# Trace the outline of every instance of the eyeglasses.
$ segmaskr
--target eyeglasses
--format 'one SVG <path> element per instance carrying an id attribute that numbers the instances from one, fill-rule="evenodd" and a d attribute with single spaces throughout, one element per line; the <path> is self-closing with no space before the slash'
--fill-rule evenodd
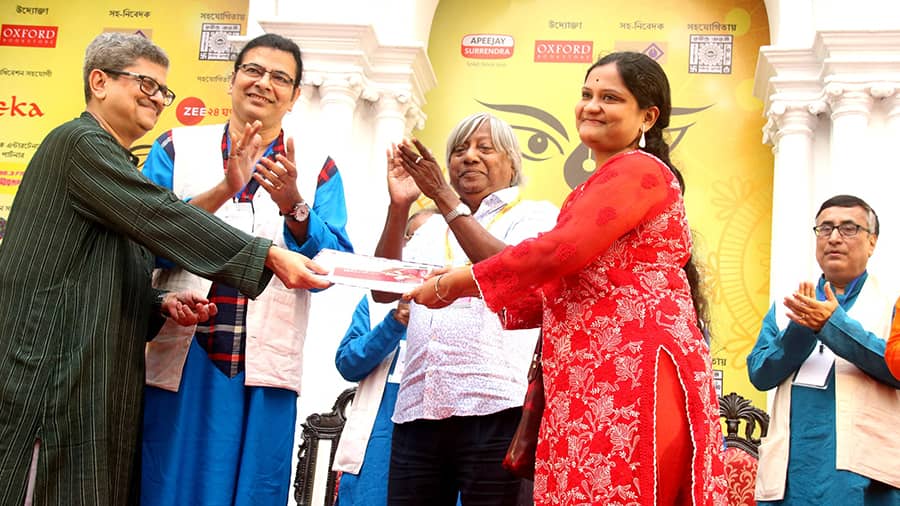
<path id="1" fill-rule="evenodd" d="M 832 236 L 831 235 L 836 228 L 842 237 L 852 237 L 857 235 L 860 230 L 869 231 L 867 228 L 852 222 L 842 223 L 836 226 L 830 223 L 826 223 L 813 227 L 813 230 L 817 236 L 823 238 Z"/>
<path id="2" fill-rule="evenodd" d="M 172 90 L 165 86 L 161 85 L 154 79 L 148 76 L 127 71 L 104 69 L 99 69 L 107 74 L 118 75 L 126 75 L 139 80 L 141 92 L 152 98 L 159 91 L 163 98 L 165 107 L 173 103 L 176 96 Z"/>
<path id="3" fill-rule="evenodd" d="M 295 81 L 286 73 L 281 71 L 268 69 L 260 65 L 253 63 L 244 63 L 237 66 L 237 68 L 250 78 L 255 79 L 261 79 L 267 72 L 270 76 L 270 80 L 274 84 L 281 87 L 292 87 Z"/>

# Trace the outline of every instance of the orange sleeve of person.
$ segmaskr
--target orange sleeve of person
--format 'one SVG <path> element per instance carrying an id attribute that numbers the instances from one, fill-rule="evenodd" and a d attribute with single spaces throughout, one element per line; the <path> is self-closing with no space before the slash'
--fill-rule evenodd
<path id="1" fill-rule="evenodd" d="M 895 378 L 900 379 L 900 297 L 895 304 L 890 335 L 885 352 L 885 359 L 892 374 Z"/>

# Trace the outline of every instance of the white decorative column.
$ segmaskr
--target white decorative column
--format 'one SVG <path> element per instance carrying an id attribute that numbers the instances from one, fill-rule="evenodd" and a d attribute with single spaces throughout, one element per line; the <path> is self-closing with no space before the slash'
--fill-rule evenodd
<path id="1" fill-rule="evenodd" d="M 819 102 L 774 100 L 767 113 L 768 119 L 764 140 L 772 143 L 774 152 L 772 230 L 771 249 L 770 292 L 775 300 L 792 292 L 800 281 L 811 279 L 814 273 L 810 260 L 815 247 L 814 236 L 811 230 L 814 205 L 810 198 L 813 175 L 813 141 L 817 116 L 825 106 Z M 811 252 L 807 256 L 796 252 Z"/>
<path id="2" fill-rule="evenodd" d="M 357 73 L 330 73 L 322 76 L 322 80 L 318 88 L 321 109 L 318 122 L 324 145 L 328 147 L 328 151 L 338 164 L 339 167 L 348 165 L 344 162 L 351 161 L 350 151 L 354 148 L 351 144 L 353 137 L 354 115 L 357 105 L 357 101 L 362 91 L 362 76 Z"/>
<path id="3" fill-rule="evenodd" d="M 870 152 L 873 146 L 868 134 L 868 128 L 874 102 L 873 97 L 865 87 L 832 82 L 826 85 L 824 90 L 826 99 L 831 111 L 831 163 L 830 194 L 843 193 L 858 194 L 861 185 L 865 185 L 870 179 L 872 169 L 860 163 L 860 153 Z"/>
<path id="4" fill-rule="evenodd" d="M 883 105 L 885 112 L 885 125 L 889 131 L 889 136 L 895 139 L 900 139 L 900 83 L 892 82 L 887 83 L 879 83 L 875 84 L 871 87 L 870 92 L 876 99 L 880 99 Z"/>
<path id="5" fill-rule="evenodd" d="M 894 265 L 900 253 L 900 200 L 896 196 L 894 152 L 900 137 L 900 101 L 897 97 L 900 72 L 900 3 L 883 0 L 856 0 L 850 9 L 847 2 L 810 0 L 765 0 L 770 23 L 772 45 L 761 47 L 755 79 L 754 95 L 765 102 L 765 109 L 770 120 L 768 137 L 776 144 L 770 295 L 776 302 L 785 293 L 785 275 L 794 283 L 797 277 L 790 263 L 805 257 L 817 272 L 812 245 L 794 244 L 791 233 L 804 242 L 813 241 L 811 229 L 813 217 L 821 202 L 837 194 L 854 194 L 871 204 L 881 218 L 882 228 L 875 252 L 868 265 L 869 272 L 878 277 L 884 293 L 900 293 L 900 271 Z M 818 121 L 808 123 L 801 109 L 792 114 L 790 104 L 818 103 L 810 113 L 818 115 Z M 799 171 L 809 170 L 807 183 L 802 185 Z M 787 101 L 782 113 L 775 101 Z M 799 201 L 805 202 L 806 210 L 792 204 Z M 781 127 L 786 130 L 776 142 Z"/>
<path id="6" fill-rule="evenodd" d="M 886 264 L 900 252 L 900 226 L 900 201 L 894 194 L 892 182 L 892 152 L 900 136 L 900 100 L 898 96 L 900 68 L 900 30 L 900 26 L 886 29 L 817 30 L 809 47 L 798 47 L 796 39 L 789 47 L 766 46 L 760 50 L 754 94 L 765 102 L 770 127 L 768 138 L 775 144 L 776 156 L 774 171 L 773 226 L 770 295 L 777 300 L 783 293 L 781 277 L 795 269 L 791 257 L 804 256 L 817 274 L 818 268 L 813 259 L 813 239 L 805 235 L 821 202 L 837 194 L 853 194 L 867 201 L 878 213 L 884 225 L 877 249 L 869 265 L 883 280 L 882 285 L 900 290 L 900 272 Z M 814 10 L 824 8 L 827 2 L 809 4 Z M 785 239 L 797 249 L 783 248 Z M 808 115 L 818 115 L 818 122 L 810 122 Z M 790 274 L 791 282 L 798 276 Z"/>
<path id="7" fill-rule="evenodd" d="M 406 130 L 408 134 L 413 130 L 420 130 L 424 129 L 427 115 L 423 112 L 421 108 L 417 106 L 413 106 L 407 111 L 406 118 Z"/>
<path id="8" fill-rule="evenodd" d="M 374 103 L 375 111 L 375 134 L 373 159 L 383 155 L 388 147 L 393 143 L 399 142 L 408 132 L 406 125 L 406 116 L 412 105 L 410 96 L 404 93 L 382 92 Z"/>
<path id="9" fill-rule="evenodd" d="M 873 273 L 877 272 L 883 286 L 900 287 L 900 271 L 895 267 L 900 249 L 900 201 L 897 197 L 896 187 L 897 171 L 893 152 L 900 141 L 900 82 L 894 81 L 872 84 L 870 92 L 879 102 L 876 107 L 884 116 L 884 130 L 879 137 L 879 142 L 875 149 L 879 156 L 871 161 L 873 177 L 867 184 L 879 188 L 884 188 L 884 193 L 877 195 L 868 195 L 864 197 L 877 213 L 881 224 L 881 230 L 876 249 L 869 263 L 869 268 Z"/>

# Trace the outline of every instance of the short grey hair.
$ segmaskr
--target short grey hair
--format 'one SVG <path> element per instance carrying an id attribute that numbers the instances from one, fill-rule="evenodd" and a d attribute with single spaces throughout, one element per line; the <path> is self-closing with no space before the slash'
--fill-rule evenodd
<path id="1" fill-rule="evenodd" d="M 451 155 L 455 147 L 466 142 L 483 123 L 489 122 L 492 140 L 495 149 L 506 154 L 511 161 L 513 170 L 510 186 L 517 186 L 522 180 L 522 160 L 517 137 L 511 126 L 505 121 L 490 114 L 482 112 L 471 115 L 460 121 L 449 134 L 446 149 L 446 162 L 449 167 Z"/>
<path id="2" fill-rule="evenodd" d="M 169 59 L 163 50 L 145 37 L 140 35 L 114 32 L 106 32 L 99 35 L 86 47 L 83 70 L 84 93 L 86 103 L 90 101 L 92 94 L 88 77 L 93 69 L 105 69 L 120 71 L 129 66 L 134 64 L 138 59 L 142 58 L 167 68 L 169 67 Z"/>
<path id="3" fill-rule="evenodd" d="M 847 208 L 860 207 L 867 213 L 867 230 L 870 234 L 878 236 L 880 232 L 880 225 L 877 215 L 871 206 L 862 199 L 853 195 L 842 194 L 834 196 L 823 202 L 815 216 L 816 221 L 821 213 L 826 209 L 832 207 L 840 207 Z"/>

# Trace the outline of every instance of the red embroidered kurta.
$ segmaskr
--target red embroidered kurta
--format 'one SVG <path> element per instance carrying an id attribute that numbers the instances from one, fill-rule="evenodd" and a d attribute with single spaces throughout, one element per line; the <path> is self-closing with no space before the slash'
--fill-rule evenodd
<path id="1" fill-rule="evenodd" d="M 688 283 L 683 268 L 690 255 L 692 243 L 678 184 L 669 168 L 652 156 L 636 151 L 613 156 L 565 200 L 555 229 L 504 251 L 474 266 L 473 272 L 487 304 L 513 328 L 541 324 L 534 316 L 542 317 L 544 386 L 547 401 L 538 444 L 535 483 L 535 504 L 655 505 L 655 424 L 666 424 L 666 413 L 655 413 L 654 401 L 659 355 L 666 352 L 675 364 L 685 398 L 692 445 L 690 494 L 695 505 L 725 504 L 725 484 L 721 450 L 723 442 L 712 379 L 709 351 L 697 326 Z M 523 307 L 524 293 L 542 292 L 542 313 Z M 662 475 L 684 470 L 660 469 Z"/>

